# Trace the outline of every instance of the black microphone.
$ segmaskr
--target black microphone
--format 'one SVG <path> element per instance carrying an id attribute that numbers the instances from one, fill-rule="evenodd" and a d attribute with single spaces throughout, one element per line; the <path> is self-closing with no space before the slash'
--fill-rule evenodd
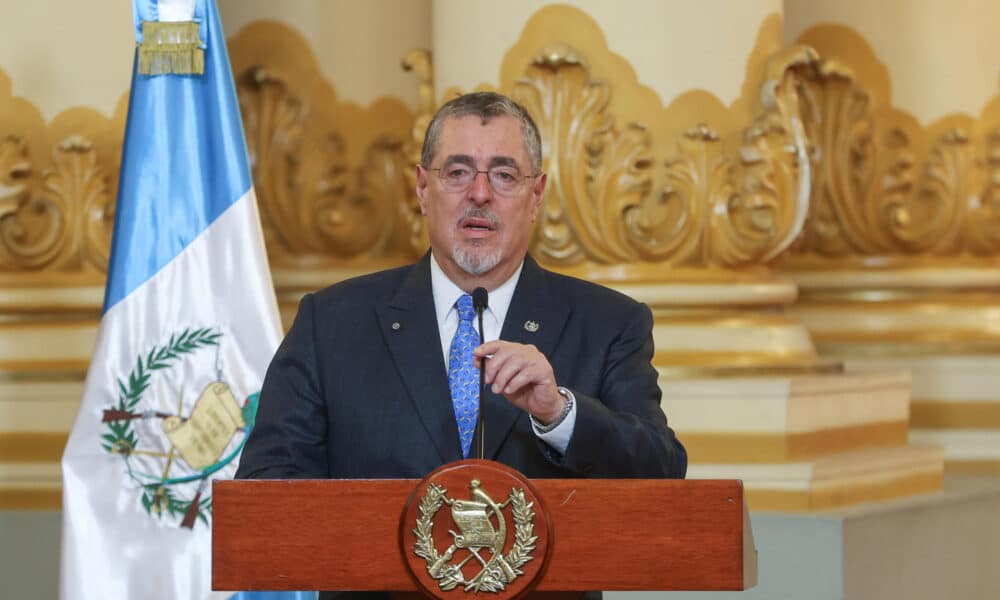
<path id="1" fill-rule="evenodd" d="M 478 450 L 478 458 L 485 459 L 483 404 L 483 400 L 485 388 L 485 365 L 486 357 L 481 360 L 480 376 L 479 405 L 476 428 L 476 435 L 479 441 Z M 478 317 L 479 334 L 481 343 L 485 343 L 483 324 L 483 312 L 488 306 L 488 293 L 486 289 L 482 287 L 476 287 L 472 293 L 473 305 Z"/>

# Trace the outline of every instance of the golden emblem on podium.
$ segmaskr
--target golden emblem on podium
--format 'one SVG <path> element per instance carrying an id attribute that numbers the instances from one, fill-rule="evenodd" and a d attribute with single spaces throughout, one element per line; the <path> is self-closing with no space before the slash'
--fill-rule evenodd
<path id="1" fill-rule="evenodd" d="M 499 592 L 523 573 L 522 567 L 532 559 L 537 537 L 534 533 L 534 516 L 533 503 L 527 500 L 523 489 L 511 488 L 508 498 L 500 503 L 495 502 L 483 488 L 479 480 L 473 478 L 469 485 L 470 499 L 453 499 L 447 497 L 447 489 L 433 482 L 419 502 L 419 516 L 416 521 L 414 553 L 425 560 L 428 574 L 437 581 L 440 588 L 446 591 L 462 586 L 465 592 Z M 443 554 L 438 552 L 433 533 L 438 512 L 444 503 L 451 507 L 451 519 L 457 531 L 449 527 L 448 532 L 453 539 Z M 509 529 L 504 509 L 511 507 L 513 526 L 513 542 L 507 552 Z M 467 577 L 463 569 L 474 559 L 481 567 L 475 574 Z"/>

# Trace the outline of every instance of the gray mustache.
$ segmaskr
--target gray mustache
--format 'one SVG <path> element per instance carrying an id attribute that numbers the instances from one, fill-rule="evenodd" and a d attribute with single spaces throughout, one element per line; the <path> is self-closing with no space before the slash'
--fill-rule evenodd
<path id="1" fill-rule="evenodd" d="M 463 221 L 470 218 L 474 218 L 488 220 L 492 228 L 499 230 L 501 225 L 499 218 L 492 212 L 486 209 L 473 207 L 468 207 L 461 215 L 458 221 L 459 227 Z"/>

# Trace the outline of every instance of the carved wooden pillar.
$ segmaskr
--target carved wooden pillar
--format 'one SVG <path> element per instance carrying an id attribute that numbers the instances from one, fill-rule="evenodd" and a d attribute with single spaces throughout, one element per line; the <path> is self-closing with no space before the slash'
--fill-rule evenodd
<path id="1" fill-rule="evenodd" d="M 482 56 L 496 56 L 477 35 L 444 20 L 470 17 L 465 11 L 437 10 L 453 6 L 449 0 L 435 2 L 435 78 L 443 100 L 460 89 L 493 87 L 480 82 L 499 70 L 499 88 L 524 103 L 541 128 L 548 183 L 530 251 L 545 266 L 611 286 L 651 305 L 655 318 L 656 366 L 660 369 L 665 411 L 690 451 L 693 477 L 743 477 L 756 508 L 809 509 L 941 488 L 941 451 L 907 446 L 908 380 L 906 373 L 844 374 L 840 362 L 819 360 L 804 324 L 785 312 L 798 295 L 795 283 L 774 273 L 770 264 L 795 244 L 807 220 L 812 164 L 800 111 L 800 78 L 814 70 L 818 57 L 808 48 L 777 49 L 771 38 L 782 35 L 778 16 L 747 22 L 720 9 L 710 17 L 728 28 L 759 28 L 742 95 L 727 108 L 709 92 L 689 91 L 665 106 L 627 59 L 609 51 L 601 29 L 582 9 L 547 6 L 532 14 L 499 65 L 482 64 Z M 641 38 L 644 23 L 668 17 L 682 23 L 704 18 L 706 7 L 678 4 L 623 15 Z M 667 55 L 697 56 L 718 38 L 688 39 L 682 48 L 651 34 L 645 39 L 647 51 Z M 470 60 L 479 62 L 480 79 L 457 81 Z M 463 49 L 462 56 L 440 57 L 438 47 Z M 745 73 L 729 71 L 725 76 L 743 78 Z"/>
<path id="2" fill-rule="evenodd" d="M 948 471 L 1000 473 L 1000 156 L 1000 95 L 995 95 L 978 116 L 953 115 L 922 125 L 889 97 L 891 71 L 885 68 L 862 36 L 847 27 L 826 25 L 809 30 L 804 37 L 835 58 L 825 61 L 803 84 L 803 113 L 813 147 L 815 166 L 811 215 L 800 246 L 781 264 L 781 271 L 797 280 L 802 294 L 793 311 L 808 326 L 823 356 L 842 361 L 854 369 L 905 368 L 913 372 L 912 440 L 944 446 Z M 937 69 L 930 63 L 919 73 L 929 96 L 950 78 L 950 67 Z M 881 30 L 882 44 L 905 44 L 908 33 L 887 25 Z M 948 65 L 980 60 L 977 54 L 953 58 Z M 941 46 L 944 53 L 975 42 L 959 41 Z M 936 34 L 920 41 L 932 46 L 945 37 Z M 977 13 L 983 38 L 990 20 Z M 969 22 L 968 36 L 974 39 L 977 25 Z"/>

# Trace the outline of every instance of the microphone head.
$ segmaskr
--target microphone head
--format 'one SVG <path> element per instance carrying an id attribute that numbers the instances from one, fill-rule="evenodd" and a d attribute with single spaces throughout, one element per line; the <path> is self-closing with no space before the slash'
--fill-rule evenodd
<path id="1" fill-rule="evenodd" d="M 478 287 L 473 290 L 472 295 L 473 304 L 476 311 L 482 311 L 486 309 L 488 305 L 488 294 L 486 289 L 482 287 Z"/>

